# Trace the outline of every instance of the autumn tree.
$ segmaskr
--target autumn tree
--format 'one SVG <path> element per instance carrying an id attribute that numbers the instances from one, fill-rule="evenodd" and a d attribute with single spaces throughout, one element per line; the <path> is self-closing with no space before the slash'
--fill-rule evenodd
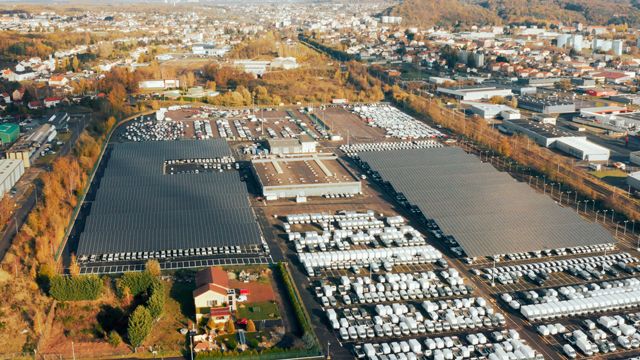
<path id="1" fill-rule="evenodd" d="M 249 332 L 254 332 L 256 331 L 256 327 L 254 321 L 250 319 L 247 322 L 246 331 Z"/>
<path id="2" fill-rule="evenodd" d="M 161 269 L 160 264 L 157 259 L 156 261 L 155 259 L 151 259 L 146 262 L 145 267 L 146 271 L 153 276 L 158 277 L 161 273 Z"/>
<path id="3" fill-rule="evenodd" d="M 228 334 L 234 334 L 236 330 L 235 327 L 235 325 L 232 319 L 230 317 L 229 319 L 225 324 L 225 332 Z"/>
<path id="4" fill-rule="evenodd" d="M 77 261 L 77 258 L 75 254 L 72 254 L 69 268 L 69 272 L 71 276 L 79 276 L 80 274 L 80 267 Z"/>
<path id="5" fill-rule="evenodd" d="M 127 94 L 127 92 L 124 86 L 120 84 L 114 84 L 109 93 L 107 99 L 112 109 L 112 113 L 123 113 Z"/>

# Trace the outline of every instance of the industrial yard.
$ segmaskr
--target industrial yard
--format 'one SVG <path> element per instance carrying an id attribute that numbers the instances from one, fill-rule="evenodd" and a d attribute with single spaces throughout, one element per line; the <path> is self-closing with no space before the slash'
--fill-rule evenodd
<path id="1" fill-rule="evenodd" d="M 615 237 L 601 225 L 586 219 L 572 207 L 553 201 L 543 192 L 445 141 L 444 134 L 386 104 L 309 109 L 239 110 L 176 108 L 126 124 L 108 149 L 85 212 L 77 224 L 76 252 L 84 273 L 114 273 L 136 269 L 147 259 L 159 259 L 164 269 L 280 263 L 287 262 L 320 344 L 335 358 L 398 359 L 449 359 L 456 358 L 499 359 L 580 358 L 595 355 L 616 359 L 640 352 L 639 318 L 633 310 L 640 302 L 636 274 L 639 260 L 634 250 L 619 246 Z"/>

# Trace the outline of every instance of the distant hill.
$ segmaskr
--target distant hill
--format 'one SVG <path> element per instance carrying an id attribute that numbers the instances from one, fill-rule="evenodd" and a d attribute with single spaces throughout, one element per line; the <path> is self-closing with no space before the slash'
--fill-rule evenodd
<path id="1" fill-rule="evenodd" d="M 640 24 L 640 0 L 448 0 L 406 0 L 386 10 L 386 14 L 397 16 L 402 16 L 405 23 L 415 25 L 450 25 L 459 22 L 466 24 L 484 24 L 523 23 L 527 21 L 561 21 L 567 23 L 575 21 L 592 24 L 628 23 L 634 25 Z"/>

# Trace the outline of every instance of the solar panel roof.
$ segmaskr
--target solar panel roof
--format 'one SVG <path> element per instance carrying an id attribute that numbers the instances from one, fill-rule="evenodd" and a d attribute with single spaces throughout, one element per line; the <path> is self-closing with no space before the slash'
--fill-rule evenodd
<path id="1" fill-rule="evenodd" d="M 249 205 L 248 192 L 236 171 L 167 175 L 163 174 L 163 164 L 167 160 L 222 157 L 232 155 L 228 145 L 223 139 L 206 140 L 162 141 L 112 144 L 104 173 L 98 183 L 98 188 L 78 246 L 78 255 L 104 254 L 229 246 L 235 245 L 244 246 L 260 244 L 260 233 Z"/>
<path id="2" fill-rule="evenodd" d="M 517 182 L 508 174 L 499 172 L 489 164 L 482 163 L 473 155 L 466 154 L 461 148 L 443 147 L 442 148 L 398 150 L 382 152 L 361 152 L 360 158 L 392 185 L 395 190 L 404 194 L 409 202 L 419 207 L 426 217 L 434 220 L 446 235 L 452 235 L 468 255 L 472 257 L 525 252 L 559 248 L 582 246 L 615 242 L 610 233 L 598 224 L 587 222 L 571 209 L 560 206 L 546 196 L 535 191 L 526 184 Z"/>

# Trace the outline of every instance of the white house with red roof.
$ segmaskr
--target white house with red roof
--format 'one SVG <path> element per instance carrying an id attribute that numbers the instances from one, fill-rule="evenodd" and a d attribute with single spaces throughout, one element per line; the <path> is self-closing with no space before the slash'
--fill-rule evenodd
<path id="1" fill-rule="evenodd" d="M 65 76 L 61 75 L 52 75 L 48 81 L 49 86 L 56 87 L 61 87 L 66 85 L 70 82 L 69 81 Z"/>
<path id="2" fill-rule="evenodd" d="M 59 105 L 62 100 L 62 98 L 60 97 L 48 97 L 44 99 L 44 106 L 47 108 L 55 107 L 55 106 Z"/>
<path id="3" fill-rule="evenodd" d="M 228 274 L 220 267 L 210 267 L 200 271 L 196 275 L 196 288 L 193 292 L 194 301 L 196 313 L 196 321 L 199 323 L 203 316 L 211 316 L 216 321 L 222 322 L 227 321 L 230 316 L 232 311 L 235 310 L 236 297 L 235 290 L 230 288 Z"/>

